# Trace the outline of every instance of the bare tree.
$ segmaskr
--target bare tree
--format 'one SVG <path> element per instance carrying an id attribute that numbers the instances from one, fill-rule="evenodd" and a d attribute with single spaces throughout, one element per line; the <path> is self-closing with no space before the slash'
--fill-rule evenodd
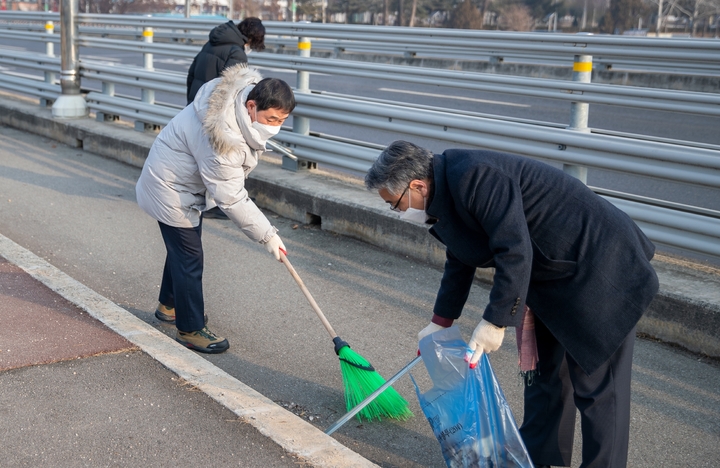
<path id="1" fill-rule="evenodd" d="M 110 13 L 114 14 L 137 13 L 146 13 L 150 12 L 157 13 L 163 13 L 173 11 L 175 4 L 172 0 L 80 0 L 78 4 L 80 12 L 93 13 Z"/>
<path id="2" fill-rule="evenodd" d="M 477 7 L 473 4 L 472 0 L 463 0 L 463 2 L 456 6 L 452 13 L 450 21 L 450 27 L 458 29 L 482 29 L 483 23 L 483 19 L 480 12 Z"/>
<path id="3" fill-rule="evenodd" d="M 417 6 L 418 0 L 413 0 L 412 5 L 411 14 L 408 26 L 413 27 L 415 22 L 416 16 Z"/>
<path id="4" fill-rule="evenodd" d="M 512 31 L 531 31 L 534 25 L 534 19 L 530 13 L 530 9 L 526 6 L 522 4 L 513 4 L 505 7 L 500 10 L 500 14 L 498 22 L 500 29 Z"/>

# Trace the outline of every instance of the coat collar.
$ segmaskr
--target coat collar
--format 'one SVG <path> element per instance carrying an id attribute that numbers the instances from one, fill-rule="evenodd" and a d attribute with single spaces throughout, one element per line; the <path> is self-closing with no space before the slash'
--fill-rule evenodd
<path id="1" fill-rule="evenodd" d="M 449 194 L 447 187 L 447 182 L 445 176 L 445 156 L 436 154 L 432 158 L 433 170 L 432 192 L 426 208 L 426 214 L 430 217 L 440 220 L 442 216 L 445 207 L 448 202 Z"/>
<path id="2" fill-rule="evenodd" d="M 207 108 L 205 114 L 201 117 L 203 129 L 207 135 L 214 152 L 220 155 L 226 155 L 239 146 L 249 145 L 255 150 L 264 149 L 264 145 L 260 142 L 256 131 L 248 130 L 248 128 L 252 129 L 247 111 L 243 115 L 244 103 L 243 94 L 246 98 L 249 86 L 258 83 L 262 78 L 258 71 L 242 63 L 233 66 L 225 70 L 207 99 Z M 236 109 L 240 105 L 243 109 Z"/>

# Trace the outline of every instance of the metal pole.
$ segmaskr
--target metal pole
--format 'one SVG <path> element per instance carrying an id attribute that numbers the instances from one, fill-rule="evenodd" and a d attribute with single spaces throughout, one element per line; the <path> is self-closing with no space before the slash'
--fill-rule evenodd
<path id="1" fill-rule="evenodd" d="M 309 169 L 316 168 L 316 163 L 305 160 L 292 159 L 283 154 L 282 167 L 295 172 L 301 169 Z M 309 135 L 310 129 L 310 119 L 306 117 L 293 116 L 293 132 L 302 135 Z M 296 93 L 310 93 L 309 82 L 309 71 L 297 71 Z M 311 57 L 311 41 L 305 37 L 298 37 L 298 46 L 299 56 L 304 57 Z"/>
<path id="2" fill-rule="evenodd" d="M 586 133 L 590 133 L 590 128 L 588 128 L 589 104 L 582 102 L 571 102 L 570 124 L 566 129 Z M 591 83 L 592 67 L 592 56 L 588 55 L 575 55 L 574 58 L 572 81 L 586 83 Z M 563 171 L 569 174 L 587 184 L 587 168 L 582 166 L 563 164 Z"/>
<path id="3" fill-rule="evenodd" d="M 75 118 L 87 116 L 87 104 L 81 95 L 79 70 L 78 49 L 77 44 L 78 28 L 76 20 L 78 13 L 78 0 L 61 0 L 60 16 L 61 28 L 61 85 L 62 93 L 52 106 L 53 117 L 60 118 Z"/>
<path id="4" fill-rule="evenodd" d="M 660 33 L 662 21 L 663 0 L 659 0 L 658 13 L 657 17 L 656 30 L 656 37 L 660 37 Z"/>
<path id="5" fill-rule="evenodd" d="M 191 6 L 191 0 L 185 0 L 185 18 L 190 18 Z"/>
<path id="6" fill-rule="evenodd" d="M 51 71 L 46 71 L 44 74 L 45 82 L 50 84 L 54 84 L 56 79 L 56 74 Z M 50 39 L 46 43 L 46 54 L 50 57 L 54 57 L 54 44 Z M 53 35 L 54 31 L 54 23 L 51 21 L 47 21 L 45 25 L 46 33 L 49 35 Z M 41 107 L 48 107 L 53 105 L 53 101 L 41 97 L 40 102 Z"/>
<path id="7" fill-rule="evenodd" d="M 154 90 L 148 89 L 142 89 L 141 93 L 142 95 L 141 101 L 146 104 L 154 104 L 155 98 L 155 94 Z M 154 71 L 153 60 L 153 53 L 144 52 L 144 69 L 148 71 Z M 143 37 L 145 43 L 153 43 L 153 31 L 152 27 L 143 27 Z M 151 124 L 140 121 L 135 121 L 135 129 L 139 131 L 151 130 L 155 127 Z"/>

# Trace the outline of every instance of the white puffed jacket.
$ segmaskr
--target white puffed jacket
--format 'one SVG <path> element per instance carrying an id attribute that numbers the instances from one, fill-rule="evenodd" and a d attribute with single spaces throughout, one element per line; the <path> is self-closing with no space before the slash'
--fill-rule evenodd
<path id="1" fill-rule="evenodd" d="M 225 70 L 222 76 L 207 83 L 199 90 L 194 101 L 174 117 L 159 134 L 152 146 L 136 186 L 136 195 L 139 206 L 152 217 L 162 223 L 175 227 L 189 228 L 198 226 L 201 212 L 218 205 L 251 240 L 266 243 L 277 231 L 249 197 L 244 185 L 248 174 L 257 166 L 259 157 L 265 150 L 265 143 L 253 127 L 245 105 L 248 93 L 262 78 L 258 72 L 244 64 L 239 64 Z"/>

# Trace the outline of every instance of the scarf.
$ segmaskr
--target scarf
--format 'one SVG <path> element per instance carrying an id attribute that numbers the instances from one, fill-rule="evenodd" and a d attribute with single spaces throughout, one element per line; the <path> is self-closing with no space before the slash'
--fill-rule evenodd
<path id="1" fill-rule="evenodd" d="M 535 324 L 534 315 L 526 304 L 524 311 L 523 319 L 520 326 L 516 328 L 516 334 L 519 360 L 520 374 L 527 386 L 532 385 L 534 378 L 537 373 L 538 352 L 535 331 Z"/>

